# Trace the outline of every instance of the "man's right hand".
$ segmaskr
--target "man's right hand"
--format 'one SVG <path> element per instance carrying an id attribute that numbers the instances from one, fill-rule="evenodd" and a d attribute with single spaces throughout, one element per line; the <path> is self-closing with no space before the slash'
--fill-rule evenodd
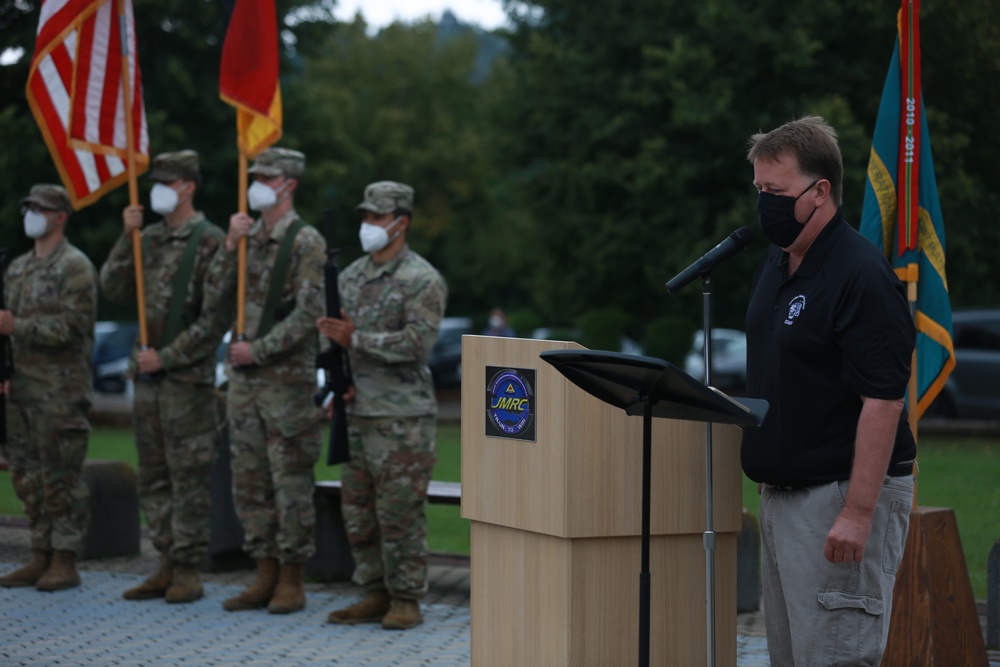
<path id="1" fill-rule="evenodd" d="M 0 310 L 0 335 L 9 336 L 13 334 L 16 319 L 11 311 L 7 310 Z"/>
<path id="2" fill-rule="evenodd" d="M 126 236 L 130 235 L 133 229 L 141 229 L 143 223 L 144 207 L 141 205 L 135 205 L 124 208 L 122 216 L 124 225 L 124 232 Z"/>
<path id="3" fill-rule="evenodd" d="M 226 248 L 228 252 L 232 252 L 237 248 L 240 238 L 247 236 L 254 221 L 252 217 L 245 213 L 235 213 L 230 217 L 229 228 L 226 238 Z"/>

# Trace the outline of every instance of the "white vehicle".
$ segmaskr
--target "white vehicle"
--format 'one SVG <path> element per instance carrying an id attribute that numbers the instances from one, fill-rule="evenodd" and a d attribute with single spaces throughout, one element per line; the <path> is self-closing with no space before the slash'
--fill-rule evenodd
<path id="1" fill-rule="evenodd" d="M 746 368 L 747 346 L 745 333 L 738 330 L 715 327 L 712 331 L 712 385 L 720 389 L 731 391 L 741 391 L 745 389 L 746 381 Z M 704 335 L 701 329 L 693 334 L 691 348 L 684 360 L 684 371 L 700 382 L 704 382 Z"/>

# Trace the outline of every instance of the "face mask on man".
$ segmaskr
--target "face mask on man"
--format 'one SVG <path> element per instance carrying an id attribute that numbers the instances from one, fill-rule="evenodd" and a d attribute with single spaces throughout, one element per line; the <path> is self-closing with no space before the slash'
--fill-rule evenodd
<path id="1" fill-rule="evenodd" d="M 278 192 L 273 188 L 260 181 L 255 181 L 249 188 L 247 194 L 249 208 L 256 211 L 263 211 L 276 205 L 279 200 Z"/>
<path id="2" fill-rule="evenodd" d="M 774 244 L 783 249 L 791 246 L 800 234 L 815 212 L 815 207 L 804 222 L 798 222 L 795 217 L 795 203 L 814 186 L 820 180 L 818 178 L 797 197 L 771 194 L 762 190 L 758 193 L 758 222 L 763 234 Z"/>
<path id="3" fill-rule="evenodd" d="M 24 229 L 26 236 L 32 239 L 38 239 L 45 235 L 48 229 L 48 219 L 46 215 L 39 211 L 34 211 L 29 209 L 24 211 Z"/>
<path id="4" fill-rule="evenodd" d="M 174 212 L 179 204 L 179 197 L 176 191 L 172 188 L 162 183 L 155 183 L 152 187 L 150 193 L 150 202 L 152 210 L 157 213 L 165 216 Z"/>
<path id="5" fill-rule="evenodd" d="M 398 233 L 390 239 L 388 234 L 388 230 L 395 226 L 402 218 L 397 216 L 386 228 L 366 222 L 362 222 L 359 233 L 359 237 L 363 251 L 367 253 L 378 252 L 388 245 L 391 241 L 398 237 Z"/>

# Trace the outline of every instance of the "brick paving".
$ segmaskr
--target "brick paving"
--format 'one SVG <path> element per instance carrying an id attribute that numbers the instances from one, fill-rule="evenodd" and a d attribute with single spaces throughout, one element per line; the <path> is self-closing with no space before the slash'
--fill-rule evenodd
<path id="1" fill-rule="evenodd" d="M 144 534 L 139 556 L 80 561 L 82 587 L 57 593 L 41 593 L 32 588 L 0 589 L 0 665 L 63 666 L 95 666 L 116 665 L 142 667 L 240 665 L 296 666 L 318 664 L 399 667 L 468 667 L 470 660 L 469 569 L 467 558 L 435 555 L 430 568 L 429 589 L 423 605 L 425 624 L 406 632 L 386 632 L 376 625 L 337 626 L 326 623 L 327 612 L 356 600 L 361 590 L 349 583 L 307 583 L 307 610 L 289 615 L 272 615 L 264 611 L 226 613 L 220 603 L 253 580 L 252 570 L 203 574 L 206 596 L 192 604 L 172 605 L 159 601 L 125 601 L 121 592 L 139 581 L 156 567 L 157 555 Z M 0 572 L 6 572 L 30 557 L 28 533 L 23 518 L 0 517 Z M 768 667 L 759 614 L 741 615 L 737 667 Z"/>

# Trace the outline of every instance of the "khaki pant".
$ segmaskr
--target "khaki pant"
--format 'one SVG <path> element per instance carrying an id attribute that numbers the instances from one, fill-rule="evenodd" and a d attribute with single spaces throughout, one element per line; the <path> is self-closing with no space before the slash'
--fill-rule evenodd
<path id="1" fill-rule="evenodd" d="M 771 667 L 846 667 L 879 666 L 886 644 L 891 611 L 892 591 L 904 548 L 913 496 L 913 479 L 909 476 L 885 478 L 861 563 L 833 564 L 825 559 L 824 550 L 828 533 L 843 506 L 849 482 L 843 481 L 791 491 L 765 485 L 761 496 L 760 523 L 762 536 L 764 613 Z"/>

